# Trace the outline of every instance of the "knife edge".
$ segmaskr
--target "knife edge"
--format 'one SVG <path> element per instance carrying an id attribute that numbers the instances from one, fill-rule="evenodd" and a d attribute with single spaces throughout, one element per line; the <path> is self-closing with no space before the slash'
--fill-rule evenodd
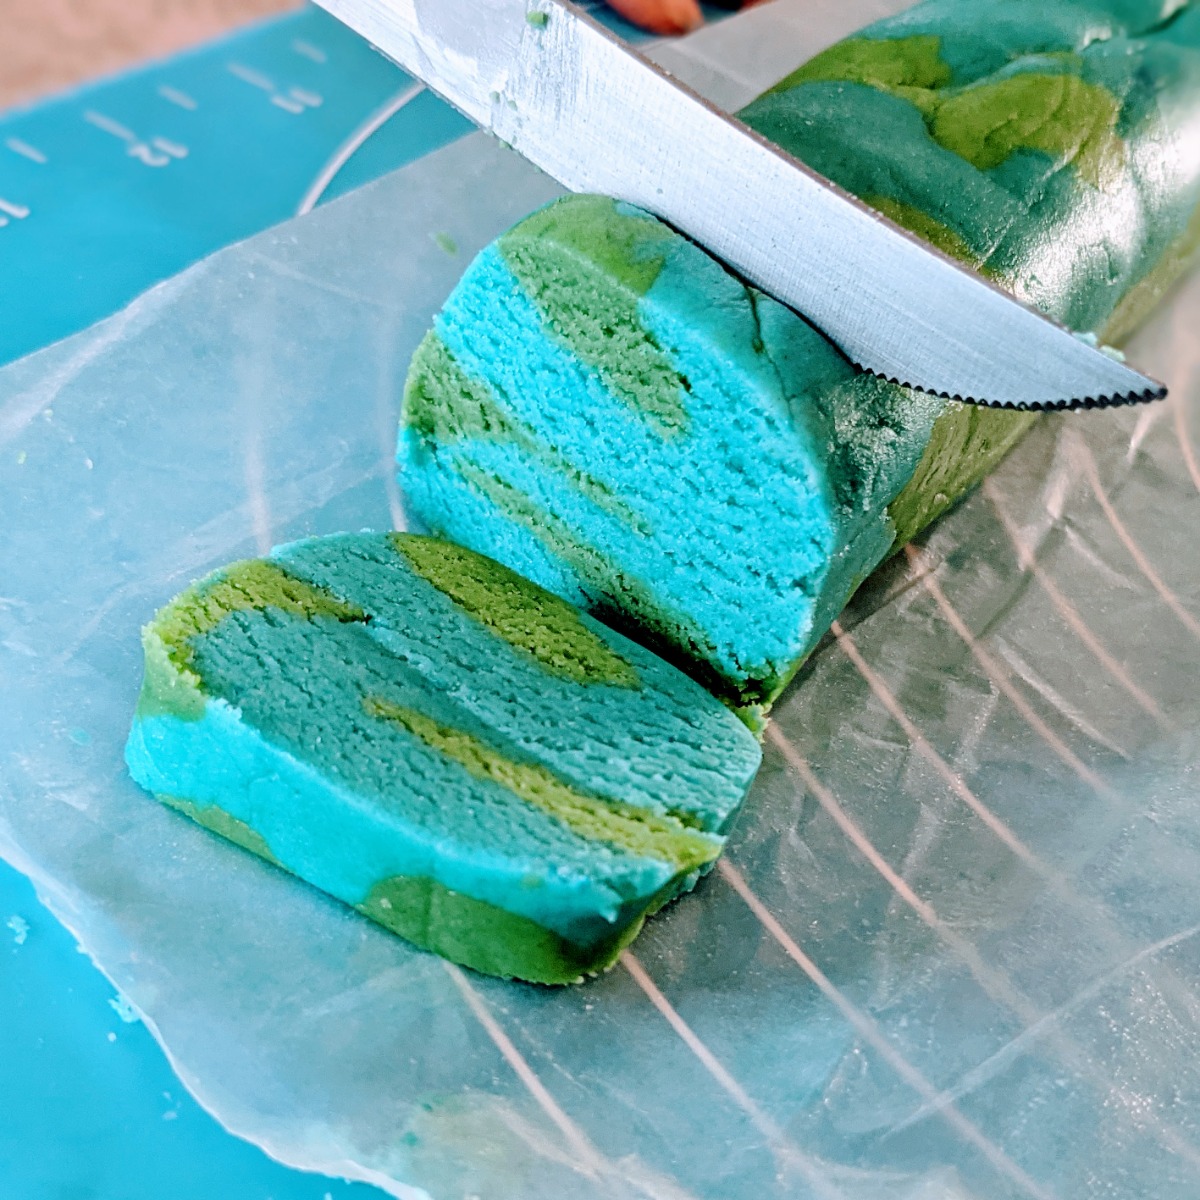
<path id="1" fill-rule="evenodd" d="M 677 81 L 566 0 L 318 0 L 463 112 L 572 190 L 610 194 L 649 210 L 822 330 L 855 364 L 879 377 L 940 396 L 988 406 L 1027 409 L 1091 408 L 1144 402 L 1167 394 L 1163 385 L 1110 358 L 999 287 L 889 220 Z"/>

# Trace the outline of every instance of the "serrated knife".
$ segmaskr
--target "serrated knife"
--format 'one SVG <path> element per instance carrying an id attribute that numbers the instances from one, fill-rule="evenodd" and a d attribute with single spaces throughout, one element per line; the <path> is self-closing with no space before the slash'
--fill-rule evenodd
<path id="1" fill-rule="evenodd" d="M 651 211 L 817 326 L 858 366 L 890 380 L 971 403 L 1018 408 L 1102 407 L 1162 398 L 1165 387 L 1056 324 L 904 231 L 683 86 L 565 0 L 317 0 L 322 6 L 468 116 L 571 190 L 610 195 Z"/>

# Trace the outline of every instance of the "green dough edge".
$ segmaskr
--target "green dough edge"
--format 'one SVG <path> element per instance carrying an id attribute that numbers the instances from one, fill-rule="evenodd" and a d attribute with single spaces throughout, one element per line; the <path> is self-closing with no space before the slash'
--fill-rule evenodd
<path id="1" fill-rule="evenodd" d="M 612 968 L 622 951 L 637 938 L 646 919 L 674 897 L 674 887 L 657 895 L 638 918 L 607 940 L 583 949 L 530 919 L 450 889 L 427 877 L 396 876 L 377 882 L 363 902 L 352 906 L 360 913 L 419 948 L 484 974 L 546 985 L 574 984 Z M 205 828 L 304 882 L 280 861 L 260 834 L 216 805 L 198 805 L 185 799 L 159 793 L 156 799 Z"/>

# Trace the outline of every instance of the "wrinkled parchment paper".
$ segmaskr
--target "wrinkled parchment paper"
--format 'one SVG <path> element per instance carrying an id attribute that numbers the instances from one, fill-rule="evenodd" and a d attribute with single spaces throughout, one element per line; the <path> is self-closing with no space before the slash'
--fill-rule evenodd
<path id="1" fill-rule="evenodd" d="M 1200 278 L 1191 279 L 1129 350 L 1174 387 L 1173 402 L 1135 411 L 1046 419 L 982 490 L 872 579 L 780 706 L 765 763 L 722 871 L 657 919 L 612 974 L 575 990 L 548 990 L 474 977 L 421 952 L 152 802 L 126 778 L 120 752 L 140 678 L 139 626 L 172 594 L 215 565 L 303 535 L 403 523 L 390 458 L 405 359 L 472 252 L 555 190 L 513 155 L 474 137 L 347 198 L 211 259 L 89 331 L 0 373 L 0 852 L 23 871 L 155 1031 L 187 1085 L 228 1127 L 288 1162 L 371 1180 L 407 1200 L 795 1200 L 1194 1198 L 1200 1191 L 1200 819 L 1196 738 L 1200 668 L 1200 414 L 1196 413 Z M 732 106 L 823 45 L 891 7 L 780 2 L 670 49 L 671 65 Z"/>

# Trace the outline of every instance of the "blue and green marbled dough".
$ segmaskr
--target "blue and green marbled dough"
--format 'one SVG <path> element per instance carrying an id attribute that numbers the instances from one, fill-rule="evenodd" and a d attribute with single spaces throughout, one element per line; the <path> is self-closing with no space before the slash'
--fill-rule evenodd
<path id="1" fill-rule="evenodd" d="M 398 459 L 411 506 L 431 529 L 488 554 L 644 640 L 739 708 L 769 706 L 859 583 L 892 550 L 951 505 L 1010 449 L 1033 418 L 931 398 L 863 376 L 799 317 L 732 276 L 697 247 L 636 209 L 598 197 L 569 197 L 535 214 L 488 247 L 471 266 L 414 358 L 406 390 Z M 932 0 L 824 52 L 742 112 L 747 123 L 891 217 L 1076 329 L 1114 339 L 1128 331 L 1190 259 L 1200 235 L 1200 3 Z"/>
<path id="2" fill-rule="evenodd" d="M 360 910 L 423 947 L 485 972 L 547 983 L 571 982 L 608 966 L 650 913 L 693 884 L 714 863 L 760 760 L 759 746 L 743 723 L 696 684 L 648 652 L 491 560 L 438 540 L 408 535 L 357 534 L 305 540 L 210 575 L 164 608 L 144 631 L 145 680 L 126 755 L 133 778 L 170 805 Z"/>

